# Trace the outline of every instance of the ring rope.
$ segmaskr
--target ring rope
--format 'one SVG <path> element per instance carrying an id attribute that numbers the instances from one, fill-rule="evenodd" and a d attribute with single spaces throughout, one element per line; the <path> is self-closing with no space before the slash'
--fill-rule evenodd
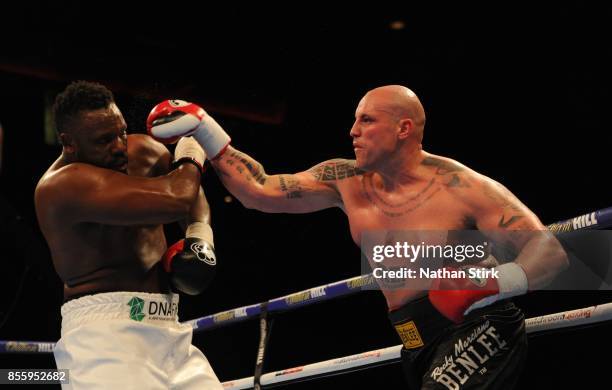
<path id="1" fill-rule="evenodd" d="M 371 273 L 355 277 L 308 289 L 271 300 L 267 302 L 269 313 L 281 312 L 316 303 L 360 292 L 362 287 L 374 285 L 375 281 Z M 548 229 L 555 234 L 565 233 L 578 230 L 589 229 L 604 229 L 612 226 L 612 207 L 609 207 L 547 225 Z M 253 318 L 258 318 L 261 313 L 261 307 L 263 303 L 259 303 L 225 311 L 188 321 L 193 327 L 195 332 L 206 330 Z"/>
<path id="2" fill-rule="evenodd" d="M 337 375 L 370 368 L 376 366 L 398 362 L 401 358 L 400 352 L 402 348 L 402 344 L 398 345 L 305 365 L 267 373 L 261 376 L 260 382 L 263 387 L 282 383 L 309 380 L 333 375 Z M 591 324 L 612 320 L 612 302 L 604 304 L 547 315 L 530 318 L 525 321 L 527 334 Z M 253 377 L 245 378 L 227 381 L 222 383 L 225 389 L 245 389 L 253 387 Z"/>
<path id="3" fill-rule="evenodd" d="M 285 311 L 359 292 L 361 287 L 375 284 L 374 277 L 370 274 L 350 278 L 279 297 L 267 302 L 269 313 Z M 225 311 L 184 322 L 191 324 L 195 332 L 211 329 L 250 319 L 259 317 L 263 303 L 258 303 Z M 548 225 L 547 228 L 556 234 L 585 229 L 604 229 L 612 226 L 612 206 Z M 51 353 L 55 344 L 51 342 L 21 341 L 14 341 L 0 340 L 0 353 L 12 352 L 25 353 Z"/>
<path id="4" fill-rule="evenodd" d="M 312 288 L 260 303 L 236 308 L 185 322 L 191 324 L 195 331 L 202 331 L 261 316 L 265 307 L 268 312 L 281 312 L 355 293 L 361 291 L 361 287 L 375 284 L 373 276 L 369 274 L 359 276 Z M 402 345 L 376 350 L 264 374 L 258 377 L 258 384 L 267 386 L 289 382 L 313 379 L 317 377 L 336 375 L 399 361 Z M 589 307 L 527 319 L 526 324 L 527 333 L 539 332 L 547 330 L 576 326 L 605 321 L 612 319 L 612 303 Z M 602 229 L 612 226 L 612 207 L 610 207 L 551 224 L 546 227 L 555 234 L 585 229 Z M 53 342 L 14 341 L 0 340 L 0 353 L 52 353 L 55 346 Z M 234 389 L 252 388 L 254 384 L 254 376 L 222 383 L 225 388 Z"/>

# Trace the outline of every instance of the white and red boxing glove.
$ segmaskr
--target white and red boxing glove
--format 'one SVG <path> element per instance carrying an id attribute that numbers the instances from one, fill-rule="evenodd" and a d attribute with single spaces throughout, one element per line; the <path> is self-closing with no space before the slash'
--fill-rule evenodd
<path id="1" fill-rule="evenodd" d="M 167 100 L 160 103 L 154 107 L 148 116 L 147 121 L 147 130 L 150 136 L 163 143 L 174 143 L 179 138 L 192 135 L 202 147 L 211 160 L 216 158 L 224 152 L 231 140 L 229 136 L 217 122 L 202 108 L 195 104 L 181 100 Z"/>
<path id="2" fill-rule="evenodd" d="M 475 309 L 487 306 L 497 301 L 519 295 L 525 294 L 528 290 L 528 282 L 525 272 L 519 264 L 513 262 L 501 265 L 491 270 L 496 271 L 498 277 L 478 278 L 473 277 L 459 278 L 440 278 L 433 281 L 429 293 L 429 299 L 433 306 L 443 315 L 455 323 L 460 323 L 469 312 Z M 448 270 L 457 271 L 457 268 L 447 268 Z"/>

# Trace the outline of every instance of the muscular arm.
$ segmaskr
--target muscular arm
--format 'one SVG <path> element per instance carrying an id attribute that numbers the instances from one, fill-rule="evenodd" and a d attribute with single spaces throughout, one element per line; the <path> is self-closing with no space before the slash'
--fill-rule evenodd
<path id="1" fill-rule="evenodd" d="M 486 177 L 480 177 L 475 180 L 473 200 L 474 214 L 478 228 L 490 236 L 495 242 L 504 246 L 517 255 L 514 261 L 522 267 L 527 277 L 530 291 L 541 288 L 550 283 L 557 274 L 567 267 L 568 263 L 567 255 L 558 240 L 548 231 L 535 214 L 531 211 L 508 190 L 503 186 Z"/>
<path id="2" fill-rule="evenodd" d="M 306 213 L 332 207 L 342 207 L 342 200 L 337 188 L 337 181 L 351 177 L 361 173 L 354 166 L 354 162 L 350 160 L 335 159 L 321 163 L 306 171 L 293 174 L 287 174 L 267 175 L 260 164 L 252 158 L 230 146 L 224 154 L 211 162 L 221 180 L 228 190 L 241 201 L 245 207 L 273 213 Z"/>
<path id="3" fill-rule="evenodd" d="M 154 177 L 166 175 L 171 172 L 173 157 L 165 146 L 147 135 L 136 134 L 128 136 L 128 145 L 131 158 L 130 163 L 132 168 L 130 173 L 139 176 L 143 176 Z M 196 222 L 202 222 L 210 225 L 210 211 L 208 203 L 204 193 L 203 188 L 200 187 L 197 197 L 192 205 L 186 218 L 178 221 L 184 231 L 189 224 Z M 141 167 L 146 169 L 140 169 Z"/>
<path id="4" fill-rule="evenodd" d="M 38 210 L 48 213 L 58 213 L 66 223 L 92 222 L 115 225 L 161 224 L 175 221 L 186 217 L 199 191 L 200 175 L 196 167 L 189 164 L 184 164 L 174 171 L 166 175 L 153 178 L 132 176 L 82 163 L 73 163 L 63 168 L 47 179 L 45 183 L 37 188 L 35 196 Z"/>
<path id="5" fill-rule="evenodd" d="M 132 139 L 127 143 L 134 149 L 133 154 L 140 157 L 144 156 L 148 160 L 145 165 L 148 168 L 146 172 L 135 173 L 142 176 L 156 177 L 166 175 L 171 172 L 173 156 L 164 145 L 145 135 L 131 135 L 136 139 Z M 194 222 L 202 222 L 210 225 L 210 209 L 202 187 L 200 186 L 196 197 L 185 218 L 178 220 L 181 227 L 184 231 L 188 225 Z"/>
<path id="6" fill-rule="evenodd" d="M 200 187 L 199 192 L 194 203 L 193 203 L 188 216 L 186 220 L 187 225 L 196 222 L 200 222 L 205 223 L 210 225 L 211 221 L 210 214 L 210 209 L 202 187 Z"/>

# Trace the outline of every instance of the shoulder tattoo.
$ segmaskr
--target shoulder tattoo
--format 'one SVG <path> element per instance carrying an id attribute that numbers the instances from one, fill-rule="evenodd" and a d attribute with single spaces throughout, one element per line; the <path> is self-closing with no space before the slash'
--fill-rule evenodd
<path id="1" fill-rule="evenodd" d="M 324 182 L 325 181 L 335 181 L 344 179 L 358 175 L 361 175 L 365 172 L 355 167 L 355 160 L 335 159 L 318 164 L 307 171 L 318 181 Z"/>
<path id="2" fill-rule="evenodd" d="M 462 166 L 455 163 L 432 157 L 426 157 L 421 163 L 422 165 L 434 167 L 436 169 L 435 173 L 437 176 L 441 176 L 442 182 L 446 187 L 470 187 L 468 181 L 460 174 L 466 169 Z"/>

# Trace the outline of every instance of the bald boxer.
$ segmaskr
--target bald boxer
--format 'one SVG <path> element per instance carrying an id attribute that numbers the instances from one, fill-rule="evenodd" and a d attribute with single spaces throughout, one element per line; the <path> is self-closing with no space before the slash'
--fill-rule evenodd
<path id="1" fill-rule="evenodd" d="M 64 283 L 65 302 L 62 308 L 62 334 L 54 352 L 58 368 L 69 368 L 70 384 L 64 388 L 113 389 L 221 389 L 220 384 L 205 356 L 191 344 L 192 327 L 178 323 L 178 296 L 172 289 L 194 295 L 202 291 L 214 273 L 215 260 L 208 205 L 199 183 L 205 156 L 198 144 L 190 138 L 182 138 L 175 149 L 174 162 L 166 147 L 145 135 L 127 135 L 126 123 L 109 90 L 98 83 L 74 82 L 58 95 L 53 108 L 57 132 L 62 145 L 62 153 L 40 179 L 35 192 L 35 203 L 38 221 L 49 246 L 55 268 Z M 186 238 L 167 250 L 162 224 L 185 220 L 187 224 Z"/>
<path id="2" fill-rule="evenodd" d="M 300 173 L 268 175 L 257 161 L 229 145 L 230 138 L 217 122 L 201 108 L 186 102 L 172 101 L 162 103 L 153 110 L 165 110 L 166 122 L 149 122 L 150 133 L 163 141 L 189 133 L 202 145 L 224 185 L 247 207 L 267 212 L 306 213 L 332 207 L 340 207 L 348 217 L 352 239 L 360 246 L 365 233 L 376 231 L 439 231 L 477 230 L 513 253 L 515 258 L 500 265 L 493 256 L 472 266 L 492 271 L 489 277 L 453 279 L 445 276 L 433 280 L 431 288 L 417 288 L 406 281 L 405 288 L 396 289 L 380 288 L 386 297 L 390 318 L 404 344 L 403 354 L 404 370 L 411 389 L 508 389 L 515 385 L 526 354 L 524 315 L 507 299 L 545 285 L 567 265 L 567 257 L 561 246 L 530 210 L 502 185 L 454 160 L 423 151 L 422 141 L 426 118 L 422 104 L 414 92 L 403 86 L 393 85 L 372 89 L 359 101 L 351 134 L 356 159 L 331 159 Z"/>

